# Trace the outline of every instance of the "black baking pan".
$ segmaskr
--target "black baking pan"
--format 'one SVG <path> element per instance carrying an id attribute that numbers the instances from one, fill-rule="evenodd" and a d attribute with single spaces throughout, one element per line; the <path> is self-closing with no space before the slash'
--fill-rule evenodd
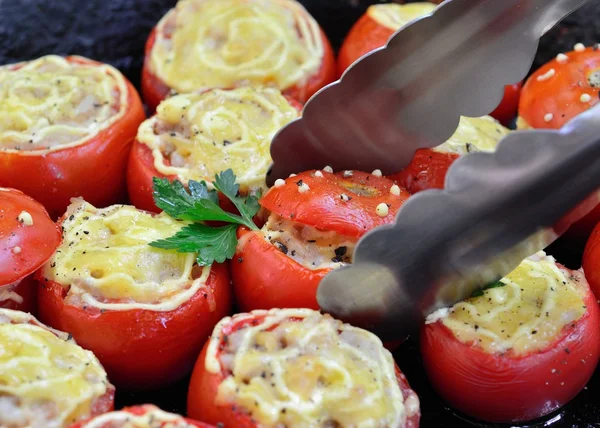
<path id="1" fill-rule="evenodd" d="M 0 65 L 34 58 L 47 54 L 77 54 L 111 64 L 118 68 L 139 88 L 145 41 L 151 29 L 169 8 L 173 7 L 177 0 L 0 0 Z M 511 426 L 488 424 L 471 420 L 447 407 L 428 384 L 419 355 L 417 339 L 410 338 L 393 354 L 421 401 L 421 426 L 425 428 L 492 427 Z M 534 66 L 536 68 L 561 52 L 571 50 L 575 43 L 581 42 L 587 45 L 600 41 L 600 0 L 592 0 L 588 5 L 562 22 L 542 39 Z M 587 387 L 568 405 L 543 419 L 518 426 L 527 427 L 600 427 L 600 371 L 597 371 Z M 379 2 L 364 0 L 303 0 L 302 2 L 323 27 L 336 50 L 351 26 L 370 5 Z M 153 403 L 168 411 L 185 413 L 187 379 L 167 389 L 143 393 L 132 393 L 117 391 L 117 408 L 127 405 Z M 581 246 L 559 240 L 547 250 L 569 268 L 576 269 L 581 265 Z"/>

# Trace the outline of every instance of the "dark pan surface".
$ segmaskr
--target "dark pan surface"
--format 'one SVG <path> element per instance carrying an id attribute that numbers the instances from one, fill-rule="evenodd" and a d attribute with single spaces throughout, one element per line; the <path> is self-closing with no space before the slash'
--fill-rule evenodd
<path id="1" fill-rule="evenodd" d="M 175 4 L 177 0 L 0 0 L 0 65 L 34 58 L 47 54 L 78 54 L 112 64 L 124 72 L 131 81 L 138 86 L 145 40 L 152 27 L 168 9 Z M 497 426 L 472 421 L 450 410 L 432 390 L 423 372 L 416 339 L 409 339 L 394 355 L 421 400 L 423 428 L 493 427 Z M 600 0 L 591 0 L 590 4 L 566 20 L 543 38 L 534 67 L 539 66 L 560 52 L 570 50 L 578 41 L 587 45 L 600 41 Z M 600 373 L 598 370 L 590 383 L 577 397 L 563 409 L 539 421 L 521 426 L 528 427 L 600 427 Z M 302 2 L 323 26 L 334 47 L 338 48 L 350 27 L 374 0 L 303 0 Z M 187 379 L 165 390 L 146 393 L 117 392 L 117 407 L 152 402 L 170 411 L 185 413 Z M 565 242 L 557 242 L 549 250 L 559 261 L 574 269 L 580 267 L 581 248 Z"/>

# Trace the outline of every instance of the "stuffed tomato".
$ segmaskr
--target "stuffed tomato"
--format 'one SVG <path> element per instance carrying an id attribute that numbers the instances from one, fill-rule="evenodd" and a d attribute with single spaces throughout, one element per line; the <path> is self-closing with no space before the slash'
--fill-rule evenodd
<path id="1" fill-rule="evenodd" d="M 364 55 L 387 44 L 391 36 L 398 30 L 410 22 L 433 12 L 441 1 L 435 2 L 417 2 L 400 5 L 392 3 L 386 4 L 378 4 L 370 6 L 365 13 L 350 30 L 343 43 L 338 56 L 338 75 L 341 76 L 349 66 Z M 495 118 L 506 126 L 516 117 L 522 83 L 505 86 L 504 96 L 500 104 L 490 115 Z"/>
<path id="2" fill-rule="evenodd" d="M 335 79 L 335 58 L 330 44 L 314 18 L 295 0 L 179 0 L 175 8 L 171 9 L 159 22 L 148 38 L 142 78 L 142 90 L 145 101 L 151 110 L 172 93 L 186 93 L 216 88 L 232 88 L 242 86 L 272 86 L 303 103 L 318 90 Z"/>
<path id="3" fill-rule="evenodd" d="M 421 347 L 424 364 L 432 385 L 451 406 L 475 418 L 492 422 L 515 422 L 535 419 L 558 409 L 577 395 L 594 373 L 600 354 L 600 320 L 597 302 L 581 272 L 568 270 L 541 252 L 525 260 L 511 273 L 476 296 L 459 303 L 450 308 L 437 311 L 428 318 L 421 334 Z"/>
<path id="4" fill-rule="evenodd" d="M 519 118 L 517 122 L 518 128 L 524 129 L 533 128 L 541 128 L 558 129 L 579 114 L 589 109 L 600 101 L 600 54 L 599 45 L 587 48 L 578 43 L 573 51 L 558 55 L 555 59 L 542 66 L 531 75 L 524 86 L 519 106 Z M 567 236 L 572 239 L 585 242 L 594 227 L 600 220 L 600 204 L 593 211 L 572 226 L 568 232 Z"/>
<path id="5" fill-rule="evenodd" d="M 23 312 L 0 308 L 0 426 L 12 428 L 29 428 L 34 427 L 61 428 L 81 420 L 113 410 L 114 388 L 107 379 L 106 373 L 97 358 L 89 351 L 85 350 L 76 344 L 69 334 L 48 328 L 31 315 Z"/>
<path id="6" fill-rule="evenodd" d="M 297 102 L 285 97 L 278 89 L 246 87 L 229 90 L 214 89 L 201 93 L 177 95 L 162 102 L 158 108 L 156 114 L 141 125 L 131 153 L 128 169 L 128 187 L 130 200 L 137 208 L 158 212 L 153 197 L 153 177 L 176 179 L 186 185 L 190 180 L 211 182 L 216 174 L 228 168 L 232 169 L 236 175 L 242 193 L 266 189 L 265 176 L 271 162 L 270 151 L 271 140 L 279 129 L 299 116 L 301 107 Z"/>
<path id="7" fill-rule="evenodd" d="M 500 140 L 507 135 L 510 131 L 488 115 L 478 118 L 461 117 L 457 130 L 449 140 L 434 148 L 418 149 L 409 165 L 400 172 L 389 175 L 388 178 L 395 181 L 411 193 L 416 193 L 423 190 L 432 189 L 443 189 L 447 172 L 453 162 L 461 156 L 474 152 L 490 152 L 494 151 Z"/>
<path id="8" fill-rule="evenodd" d="M 374 227 L 394 221 L 397 211 L 410 194 L 384 177 L 377 171 L 373 174 L 356 171 L 332 172 L 328 169 L 306 172 L 278 181 L 260 200 L 260 206 L 269 213 L 268 220 L 260 231 L 251 231 L 243 227 L 238 230 L 238 241 L 237 251 L 231 263 L 232 278 L 238 305 L 243 310 L 279 308 L 305 308 L 318 309 L 316 293 L 319 282 L 329 271 L 352 261 L 353 249 L 359 238 Z"/>
<path id="9" fill-rule="evenodd" d="M 153 405 L 148 404 L 129 407 L 97 416 L 86 421 L 73 424 L 68 428 L 211 428 L 214 426 L 200 422 L 194 421 L 176 414 L 166 412 Z"/>
<path id="10" fill-rule="evenodd" d="M 43 204 L 53 219 L 58 218 L 70 203 L 70 198 L 81 196 L 102 207 L 125 199 L 125 171 L 131 144 L 144 117 L 141 101 L 135 89 L 116 68 L 81 57 L 73 56 L 64 58 L 56 56 L 46 56 L 36 60 L 0 67 L 0 186 L 18 188 Z"/>
<path id="11" fill-rule="evenodd" d="M 114 384 L 130 389 L 153 388 L 174 382 L 188 374 L 205 340 L 216 323 L 230 311 L 231 293 L 226 266 L 217 264 L 200 268 L 196 263 L 196 254 L 159 249 L 148 245 L 155 240 L 165 238 L 180 230 L 183 225 L 164 214 L 154 215 L 129 206 L 117 205 L 99 210 L 83 200 L 74 200 L 62 220 L 63 241 L 56 253 L 37 274 L 40 319 L 53 327 L 70 333 L 84 348 L 92 350 L 99 358 Z"/>
<path id="12" fill-rule="evenodd" d="M 260 310 L 225 318 L 218 324 L 204 348 L 194 368 L 188 394 L 188 413 L 190 417 L 227 428 L 234 427 L 328 426 L 332 427 L 377 426 L 417 428 L 420 420 L 419 400 L 389 353 L 375 335 L 309 309 L 274 309 L 267 311 Z"/>
<path id="13" fill-rule="evenodd" d="M 51 257 L 61 241 L 61 234 L 57 225 L 49 218 L 48 214 L 42 205 L 18 190 L 0 187 L 0 308 L 7 308 L 34 313 L 36 308 L 36 286 L 32 274 L 39 268 Z"/>

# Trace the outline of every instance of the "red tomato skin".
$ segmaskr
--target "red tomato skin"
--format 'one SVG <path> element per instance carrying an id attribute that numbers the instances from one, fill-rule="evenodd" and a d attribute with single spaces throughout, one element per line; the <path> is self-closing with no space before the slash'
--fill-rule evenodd
<path id="1" fill-rule="evenodd" d="M 60 244 L 62 239 L 60 228 L 50 218 L 44 207 L 31 197 L 16 189 L 0 189 L 0 286 L 9 285 L 19 281 L 35 271 L 49 259 Z M 31 215 L 34 224 L 28 226 L 20 223 L 18 218 L 23 210 Z M 14 247 L 19 247 L 20 251 L 16 253 Z"/>
<path id="2" fill-rule="evenodd" d="M 505 86 L 504 95 L 501 102 L 490 115 L 497 120 L 504 126 L 509 126 L 510 122 L 515 118 L 517 114 L 521 91 L 524 82 L 520 82 L 515 84 Z"/>
<path id="3" fill-rule="evenodd" d="M 67 291 L 59 284 L 45 279 L 38 274 L 38 304 L 40 318 L 51 327 L 71 333 L 79 345 L 94 352 L 106 370 L 112 383 L 124 389 L 136 390 L 157 388 L 175 382 L 188 374 L 204 342 L 218 321 L 230 312 L 232 299 L 227 266 L 220 264 L 213 264 L 207 283 L 213 294 L 207 300 L 202 289 L 174 311 L 159 312 L 137 309 L 126 311 L 101 311 L 96 308 L 68 305 L 63 301 Z M 212 312 L 209 305 L 214 305 Z"/>
<path id="4" fill-rule="evenodd" d="M 584 300 L 587 311 L 574 327 L 567 326 L 555 343 L 540 352 L 518 357 L 488 353 L 479 348 L 459 342 L 450 330 L 440 322 L 425 325 L 421 331 L 421 353 L 427 374 L 434 389 L 454 408 L 474 418 L 490 422 L 519 422 L 535 419 L 550 413 L 564 405 L 577 395 L 593 375 L 600 356 L 600 318 L 598 304 L 590 291 Z"/>
<path id="5" fill-rule="evenodd" d="M 17 310 L 30 313 L 34 316 L 37 312 L 37 284 L 33 278 L 34 274 L 30 274 L 21 280 L 15 288 L 10 290 L 20 296 L 23 300 L 22 302 L 18 303 L 12 300 L 0 300 L 0 308 Z"/>
<path id="6" fill-rule="evenodd" d="M 288 96 L 300 103 L 304 103 L 319 90 L 336 79 L 336 61 L 333 49 L 325 33 L 320 30 L 324 51 L 324 55 L 319 70 L 304 83 L 296 85 L 282 91 L 284 95 Z M 142 72 L 141 84 L 143 97 L 150 113 L 154 113 L 160 102 L 169 96 L 171 89 L 157 76 L 150 69 L 150 58 L 152 49 L 156 41 L 156 35 L 157 29 L 155 26 L 149 36 L 146 42 L 145 49 L 145 57 Z"/>
<path id="7" fill-rule="evenodd" d="M 121 411 L 127 412 L 133 415 L 140 416 L 144 415 L 152 410 L 155 407 L 152 405 L 145 405 L 136 405 L 128 407 L 124 407 Z M 214 428 L 214 426 L 182 417 L 183 420 L 189 424 L 196 427 L 201 428 Z M 66 428 L 85 428 L 92 418 L 73 424 L 70 425 Z M 108 424 L 104 425 L 100 428 L 114 428 L 114 425 Z M 108 413 L 107 411 L 102 413 Z"/>
<path id="8" fill-rule="evenodd" d="M 412 194 L 429 189 L 443 189 L 445 184 L 445 178 L 452 163 L 459 158 L 459 155 L 452 153 L 444 153 L 435 151 L 431 149 L 418 149 L 408 166 L 401 171 L 386 177 L 398 183 L 398 185 L 405 188 Z"/>
<path id="9" fill-rule="evenodd" d="M 218 405 L 215 401 L 220 383 L 225 379 L 225 375 L 221 373 L 214 374 L 207 371 L 205 367 L 205 362 L 208 345 L 207 341 L 194 367 L 188 391 L 187 404 L 187 412 L 189 416 L 195 419 L 210 423 L 215 425 L 221 423 L 223 428 L 256 428 L 259 426 L 245 413 L 237 409 L 232 405 Z M 404 397 L 412 391 L 405 376 L 396 365 L 395 369 L 397 380 Z M 420 419 L 420 411 L 408 418 L 404 427 L 397 428 L 418 428 Z"/>
<path id="10" fill-rule="evenodd" d="M 11 153 L 0 151 L 0 186 L 13 187 L 23 191 L 43 204 L 49 212 L 51 218 L 55 219 L 62 215 L 70 203 L 71 198 L 81 196 L 94 205 L 102 207 L 124 201 L 126 196 L 125 187 L 125 171 L 131 144 L 137 133 L 138 126 L 145 118 L 142 103 L 133 85 L 126 80 L 128 95 L 128 109 L 122 118 L 87 141 L 75 147 L 64 148 L 41 155 L 37 154 L 33 151 Z M 72 62 L 95 63 L 95 61 L 66 58 Z"/>
<path id="11" fill-rule="evenodd" d="M 593 230 L 585 247 L 582 265 L 585 276 L 591 288 L 597 299 L 600 299 L 600 224 L 599 222 Z"/>
<path id="12" fill-rule="evenodd" d="M 319 283 L 331 269 L 310 270 L 289 257 L 267 242 L 256 232 L 240 227 L 237 234 L 240 242 L 238 249 L 230 265 L 233 284 L 237 304 L 241 311 L 248 312 L 257 309 L 288 308 L 300 308 L 319 309 L 316 297 L 317 288 Z"/>

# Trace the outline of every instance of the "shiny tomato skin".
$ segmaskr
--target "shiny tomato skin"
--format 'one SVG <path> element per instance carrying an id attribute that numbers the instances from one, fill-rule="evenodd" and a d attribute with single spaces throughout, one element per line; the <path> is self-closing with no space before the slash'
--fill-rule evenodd
<path id="1" fill-rule="evenodd" d="M 300 308 L 319 309 L 316 297 L 317 288 L 320 282 L 331 269 L 312 270 L 303 266 L 277 249 L 256 232 L 240 227 L 238 231 L 239 246 L 236 253 L 230 265 L 237 305 L 242 311 L 247 312 L 256 309 L 289 308 Z"/>
<path id="2" fill-rule="evenodd" d="M 345 172 L 332 173 L 322 172 L 323 177 L 314 176 L 314 171 L 307 171 L 286 179 L 284 186 L 271 188 L 261 198 L 260 203 L 263 208 L 286 219 L 324 231 L 333 231 L 350 238 L 358 238 L 375 227 L 392 222 L 395 214 L 410 195 L 406 189 L 400 187 L 400 195 L 393 195 L 389 192 L 393 182 L 389 179 L 358 171 L 351 171 L 352 176 L 344 177 Z M 387 203 L 390 213 L 384 217 L 379 217 L 376 212 L 376 207 L 381 203 Z M 298 191 L 300 181 L 310 187 L 304 194 Z M 344 201 L 341 197 L 342 193 L 349 196 L 352 200 Z"/>
<path id="3" fill-rule="evenodd" d="M 188 374 L 204 342 L 217 322 L 229 313 L 232 299 L 227 266 L 214 263 L 206 285 L 212 290 L 212 296 L 205 297 L 205 291 L 201 289 L 189 300 L 173 311 L 160 312 L 138 309 L 123 311 L 101 311 L 96 308 L 65 304 L 64 299 L 67 292 L 62 285 L 52 281 L 46 281 L 40 273 L 37 277 L 39 283 L 38 298 L 40 319 L 52 327 L 72 334 L 79 345 L 94 352 L 106 370 L 112 383 L 122 388 L 135 390 L 156 388 L 175 382 Z"/>
<path id="4" fill-rule="evenodd" d="M 151 411 L 156 407 L 153 405 L 145 405 L 136 405 L 124 408 L 120 410 L 131 414 L 137 416 L 142 416 Z M 195 427 L 202 428 L 214 428 L 214 426 L 182 417 L 182 418 L 186 423 Z M 92 418 L 73 424 L 68 426 L 67 428 L 85 428 L 88 422 L 90 422 Z M 99 427 L 102 428 L 115 428 L 110 423 Z M 108 413 L 107 411 L 102 413 Z"/>
<path id="5" fill-rule="evenodd" d="M 418 149 L 408 166 L 401 171 L 386 177 L 398 183 L 398 185 L 405 188 L 412 194 L 429 189 L 443 189 L 445 184 L 445 180 L 448 170 L 453 162 L 459 158 L 459 155 L 452 153 L 445 153 L 432 150 L 433 149 Z"/>
<path id="6" fill-rule="evenodd" d="M 599 222 L 593 230 L 585 247 L 582 265 L 585 276 L 589 284 L 597 299 L 600 299 L 600 224 Z"/>
<path id="7" fill-rule="evenodd" d="M 590 291 L 584 300 L 588 311 L 573 326 L 565 326 L 560 337 L 550 346 L 538 352 L 516 357 L 509 354 L 490 354 L 477 347 L 459 342 L 450 330 L 440 322 L 424 325 L 421 331 L 421 353 L 427 374 L 434 389 L 454 408 L 474 418 L 490 422 L 517 422 L 535 419 L 552 412 L 564 405 L 577 395 L 592 376 L 600 356 L 600 317 L 598 305 L 593 295 Z"/>
<path id="8" fill-rule="evenodd" d="M 0 286 L 11 284 L 24 278 L 35 271 L 49 259 L 60 244 L 62 239 L 60 229 L 50 218 L 44 207 L 38 202 L 19 190 L 0 188 Z M 19 215 L 24 211 L 30 214 L 33 224 L 27 225 L 19 221 Z M 14 251 L 17 246 L 21 251 Z"/>
<path id="9" fill-rule="evenodd" d="M 579 114 L 587 110 L 599 102 L 600 86 L 596 87 L 591 85 L 588 81 L 588 77 L 593 73 L 600 73 L 600 50 L 590 47 L 581 52 L 573 51 L 565 54 L 568 58 L 566 62 L 561 63 L 556 58 L 550 61 L 531 74 L 523 87 L 519 104 L 519 115 L 530 128 L 558 129 Z M 585 94 L 590 96 L 590 102 L 583 102 L 580 97 Z M 546 114 L 552 114 L 552 119 L 547 122 L 545 118 Z M 550 71 L 554 69 L 554 74 L 548 78 Z"/>
<path id="10" fill-rule="evenodd" d="M 189 417 L 216 425 L 221 423 L 223 428 L 257 428 L 258 426 L 247 413 L 237 410 L 233 405 L 220 405 L 215 402 L 219 385 L 226 378 L 226 373 L 212 373 L 206 370 L 205 363 L 208 346 L 207 341 L 194 367 L 188 390 L 187 405 L 187 412 Z M 395 368 L 397 380 L 404 397 L 412 391 L 405 376 L 396 364 Z M 403 428 L 419 428 L 420 411 L 410 416 Z M 228 331 L 233 331 L 233 327 L 229 327 Z"/>
<path id="11" fill-rule="evenodd" d="M 508 126 L 517 114 L 520 96 L 523 82 L 520 82 L 515 84 L 505 86 L 504 95 L 501 102 L 490 115 L 497 120 L 504 126 Z"/>
<path id="12" fill-rule="evenodd" d="M 60 149 L 40 155 L 31 150 L 12 153 L 0 151 L 0 186 L 13 187 L 23 191 L 43 204 L 49 212 L 51 218 L 55 219 L 62 215 L 69 204 L 71 198 L 81 196 L 94 205 L 103 207 L 114 203 L 123 202 L 126 196 L 125 181 L 125 172 L 131 144 L 136 135 L 139 124 L 146 118 L 139 95 L 131 83 L 126 80 L 128 95 L 127 99 L 128 107 L 123 117 L 85 142 L 77 146 Z M 94 61 L 78 58 L 66 57 L 71 62 L 100 64 Z"/>
<path id="13" fill-rule="evenodd" d="M 306 83 L 300 85 L 296 85 L 282 91 L 284 95 L 288 96 L 300 103 L 305 103 L 315 93 L 323 87 L 336 80 L 336 61 L 333 49 L 325 33 L 320 30 L 324 50 L 324 54 L 319 71 L 309 78 Z M 155 26 L 149 36 L 146 42 L 145 49 L 145 57 L 142 72 L 141 84 L 144 101 L 147 106 L 150 113 L 154 113 L 159 103 L 170 95 L 171 89 L 157 76 L 150 69 L 150 57 L 152 49 L 156 41 L 156 35 L 157 29 Z"/>

